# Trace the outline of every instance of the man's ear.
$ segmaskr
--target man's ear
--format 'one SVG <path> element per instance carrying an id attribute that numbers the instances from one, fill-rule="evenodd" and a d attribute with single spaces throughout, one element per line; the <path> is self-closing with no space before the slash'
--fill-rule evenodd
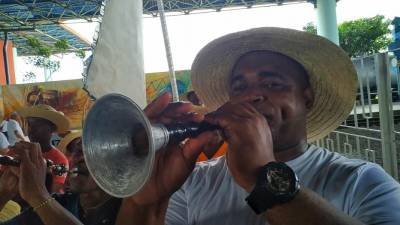
<path id="1" fill-rule="evenodd" d="M 311 88 L 309 87 L 305 89 L 303 93 L 303 96 L 305 100 L 305 105 L 307 110 L 309 110 L 313 107 L 314 103 L 314 94 Z"/>

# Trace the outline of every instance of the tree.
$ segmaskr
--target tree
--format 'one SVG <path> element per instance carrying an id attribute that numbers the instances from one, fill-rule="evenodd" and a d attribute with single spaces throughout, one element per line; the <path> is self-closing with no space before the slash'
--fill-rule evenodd
<path id="1" fill-rule="evenodd" d="M 50 58 L 52 54 L 56 53 L 60 53 L 65 54 L 71 47 L 67 40 L 63 39 L 59 40 L 52 45 L 48 43 L 41 42 L 40 40 L 34 37 L 28 37 L 26 42 L 33 52 L 34 56 L 29 56 L 26 61 L 27 63 L 36 66 L 34 67 L 42 68 L 49 72 L 49 78 L 51 74 L 59 70 L 60 66 L 60 61 L 55 59 Z M 25 72 L 23 80 L 26 82 L 33 82 L 36 78 L 36 74 L 32 72 Z M 82 59 L 85 57 L 85 51 L 81 49 L 76 52 L 76 56 Z"/>
<path id="2" fill-rule="evenodd" d="M 390 32 L 389 26 L 390 24 L 390 20 L 385 19 L 384 16 L 378 15 L 371 18 L 364 18 L 352 21 L 345 22 L 338 25 L 339 32 L 340 46 L 348 53 L 350 57 L 360 56 L 375 53 L 387 48 L 391 41 L 389 36 Z M 313 23 L 309 23 L 303 27 L 304 31 L 312 33 L 316 33 L 316 28 Z"/>
<path id="3" fill-rule="evenodd" d="M 303 30 L 309 33 L 316 34 L 317 34 L 317 29 L 313 22 L 310 22 L 306 24 L 307 25 L 303 27 Z"/>

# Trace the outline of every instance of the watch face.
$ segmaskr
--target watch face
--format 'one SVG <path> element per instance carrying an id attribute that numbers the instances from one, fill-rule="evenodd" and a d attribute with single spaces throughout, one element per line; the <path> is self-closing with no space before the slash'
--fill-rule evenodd
<path id="1" fill-rule="evenodd" d="M 267 184 L 268 183 L 267 187 L 271 192 L 279 195 L 280 194 L 286 194 L 292 191 L 296 187 L 294 187 L 296 180 L 295 176 L 291 170 L 285 166 L 281 165 L 278 165 L 271 168 L 270 167 L 266 173 Z"/>

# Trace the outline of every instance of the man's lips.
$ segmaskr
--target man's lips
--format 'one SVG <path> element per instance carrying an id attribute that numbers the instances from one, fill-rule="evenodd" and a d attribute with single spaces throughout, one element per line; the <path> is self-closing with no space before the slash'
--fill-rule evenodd
<path id="1" fill-rule="evenodd" d="M 89 172 L 84 161 L 85 160 L 82 160 L 77 163 L 75 164 L 74 165 L 70 171 L 72 172 L 69 172 L 73 175 L 77 176 L 79 175 L 83 175 L 88 176 L 89 174 Z"/>
<path id="2" fill-rule="evenodd" d="M 80 175 L 89 176 L 89 172 L 87 170 L 78 168 L 79 167 L 75 167 L 71 169 L 70 172 L 70 173 L 72 177 L 76 177 Z"/>

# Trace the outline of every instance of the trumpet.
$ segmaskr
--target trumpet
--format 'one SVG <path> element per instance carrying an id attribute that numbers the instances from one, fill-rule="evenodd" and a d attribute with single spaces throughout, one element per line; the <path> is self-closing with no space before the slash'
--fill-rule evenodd
<path id="1" fill-rule="evenodd" d="M 138 105 L 133 101 L 127 97 L 119 94 L 108 94 L 97 100 L 89 112 L 84 123 L 82 147 L 87 167 L 94 180 L 104 191 L 113 196 L 121 198 L 131 196 L 141 190 L 141 189 L 151 175 L 155 158 L 155 153 L 160 150 L 169 145 L 176 145 L 188 138 L 193 138 L 207 131 L 221 130 L 222 129 L 218 126 L 204 122 L 200 123 L 179 123 L 166 125 L 158 123 L 152 124 Z"/>
<path id="2" fill-rule="evenodd" d="M 56 164 L 51 161 L 51 160 L 46 159 L 47 168 L 51 169 L 52 174 L 57 176 L 61 176 L 64 174 L 69 172 L 67 167 L 63 164 Z M 20 160 L 9 156 L 0 155 L 0 165 L 7 166 L 19 167 L 21 162 Z"/>

